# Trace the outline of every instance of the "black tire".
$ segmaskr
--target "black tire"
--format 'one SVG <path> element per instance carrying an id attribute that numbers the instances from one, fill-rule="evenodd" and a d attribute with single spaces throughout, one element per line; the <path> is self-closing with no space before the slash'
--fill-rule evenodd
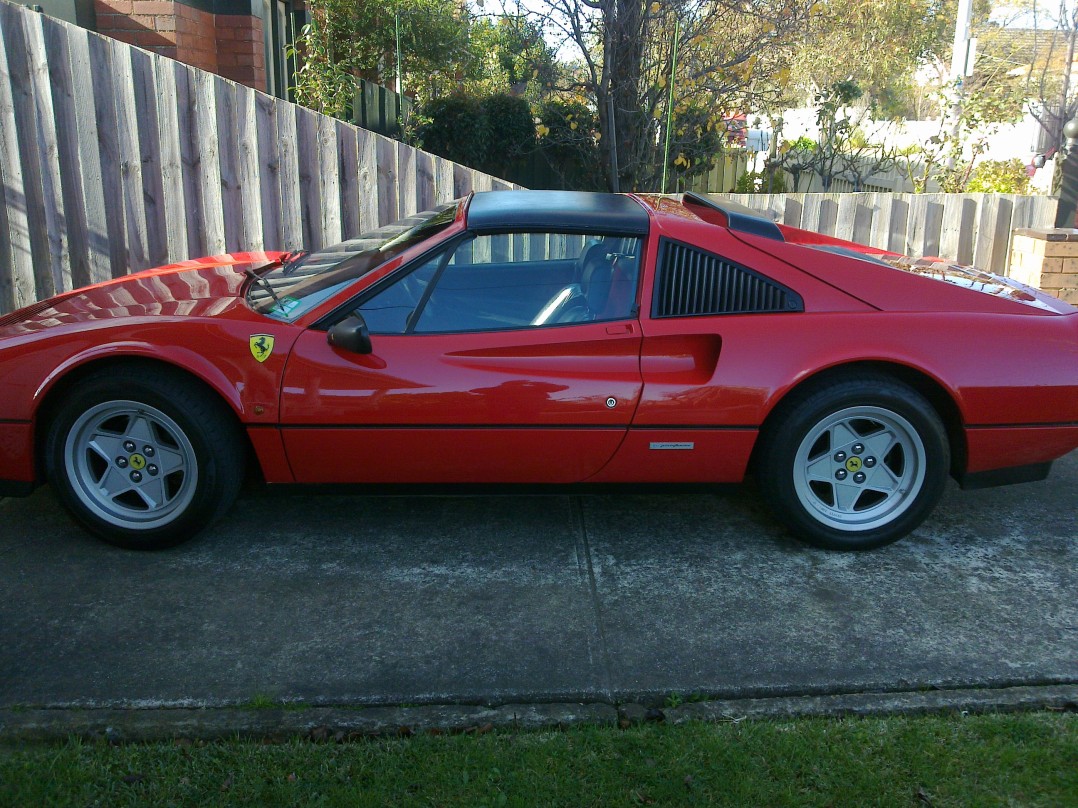
<path id="1" fill-rule="evenodd" d="M 886 375 L 868 374 L 841 379 L 798 393 L 782 404 L 762 435 L 756 469 L 761 490 L 777 516 L 799 539 L 824 549 L 868 550 L 892 543 L 921 525 L 943 493 L 950 462 L 950 452 L 945 428 L 931 404 L 918 392 Z"/>
<path id="2" fill-rule="evenodd" d="M 225 513 L 238 494 L 244 475 L 246 448 L 234 418 L 223 402 L 194 380 L 177 371 L 139 364 L 119 367 L 84 378 L 66 395 L 49 424 L 45 452 L 47 475 L 63 503 L 86 529 L 109 543 L 129 549 L 159 549 L 185 542 Z"/>

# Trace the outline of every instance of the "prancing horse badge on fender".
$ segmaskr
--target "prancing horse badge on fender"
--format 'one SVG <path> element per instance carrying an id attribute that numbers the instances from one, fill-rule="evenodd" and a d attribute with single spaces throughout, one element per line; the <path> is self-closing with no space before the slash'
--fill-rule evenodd
<path id="1" fill-rule="evenodd" d="M 263 363 L 271 355 L 274 344 L 274 336 L 263 334 L 257 334 L 250 337 L 249 342 L 251 353 L 258 362 Z"/>

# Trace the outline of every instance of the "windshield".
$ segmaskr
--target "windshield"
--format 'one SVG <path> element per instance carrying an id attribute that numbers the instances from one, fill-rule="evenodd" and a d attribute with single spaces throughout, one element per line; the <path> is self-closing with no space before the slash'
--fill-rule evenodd
<path id="1" fill-rule="evenodd" d="M 454 220 L 458 200 L 441 206 L 432 211 L 423 212 L 315 252 L 305 254 L 266 273 L 251 283 L 246 294 L 247 303 L 255 311 L 280 320 L 294 320 L 311 310 L 353 281 L 449 226 Z"/>

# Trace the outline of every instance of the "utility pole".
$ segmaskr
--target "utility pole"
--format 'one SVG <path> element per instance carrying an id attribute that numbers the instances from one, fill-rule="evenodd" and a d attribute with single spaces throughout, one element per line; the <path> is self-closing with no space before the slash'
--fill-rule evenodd
<path id="1" fill-rule="evenodd" d="M 1062 177 L 1060 193 L 1055 221 L 1055 228 L 1073 228 L 1075 224 L 1075 216 L 1078 209 L 1078 118 L 1072 118 L 1063 127 L 1063 134 L 1065 138 L 1065 150 L 1063 154 Z"/>
<path id="2" fill-rule="evenodd" d="M 1064 68 L 1063 81 L 1060 99 L 1059 118 L 1059 130 L 1060 136 L 1057 136 L 1056 146 L 1063 141 L 1062 131 L 1068 120 L 1069 114 L 1068 107 L 1071 79 L 1071 75 L 1075 54 L 1076 37 L 1078 39 L 1078 32 L 1073 27 L 1067 32 L 1069 38 L 1068 51 Z"/>
<path id="3" fill-rule="evenodd" d="M 395 92 L 399 97 L 403 94 L 402 70 L 401 47 L 400 16 L 398 11 L 394 13 L 395 34 L 396 56 L 395 75 Z"/>
<path id="4" fill-rule="evenodd" d="M 951 134 L 957 144 L 960 127 L 965 78 L 973 73 L 970 55 L 970 32 L 972 13 L 972 0 L 959 0 L 957 13 L 955 33 L 953 42 L 949 76 L 954 95 L 950 113 L 952 123 Z M 956 156 L 952 153 L 947 160 L 948 167 L 953 168 Z"/>
<path id="5" fill-rule="evenodd" d="M 675 18 L 675 24 L 673 40 L 673 47 L 671 53 L 671 64 L 668 91 L 667 114 L 661 188 L 661 193 L 666 193 L 667 167 L 669 162 L 670 140 L 671 135 L 674 95 L 674 87 L 677 57 L 677 51 L 679 43 L 679 18 Z"/>

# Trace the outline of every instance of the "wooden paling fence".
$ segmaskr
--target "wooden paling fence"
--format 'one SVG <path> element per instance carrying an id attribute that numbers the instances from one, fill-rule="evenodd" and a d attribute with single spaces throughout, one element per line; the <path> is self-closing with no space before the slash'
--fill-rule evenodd
<path id="1" fill-rule="evenodd" d="M 1011 234 L 1015 228 L 1052 227 L 1058 200 L 1052 197 L 993 194 L 809 193 L 805 194 L 715 194 L 716 198 L 727 198 L 766 213 L 778 222 L 917 257 L 932 256 L 972 265 L 1001 274 L 1006 274 Z"/>
<path id="2" fill-rule="evenodd" d="M 473 191 L 511 188 L 509 183 L 179 63 L 0 0 L 0 314 L 59 292 L 153 266 L 204 255 L 238 251 L 317 249 Z"/>
<path id="3" fill-rule="evenodd" d="M 515 187 L 504 181 L 187 66 L 0 0 L 0 315 L 61 291 L 158 265 L 204 255 L 228 252 L 324 247 L 472 191 Z M 976 194 L 857 194 L 730 195 L 739 202 L 764 210 L 780 221 L 914 255 L 935 255 L 1005 272 L 1011 230 L 1017 227 L 1051 226 L 1057 201 L 1051 198 Z"/>

